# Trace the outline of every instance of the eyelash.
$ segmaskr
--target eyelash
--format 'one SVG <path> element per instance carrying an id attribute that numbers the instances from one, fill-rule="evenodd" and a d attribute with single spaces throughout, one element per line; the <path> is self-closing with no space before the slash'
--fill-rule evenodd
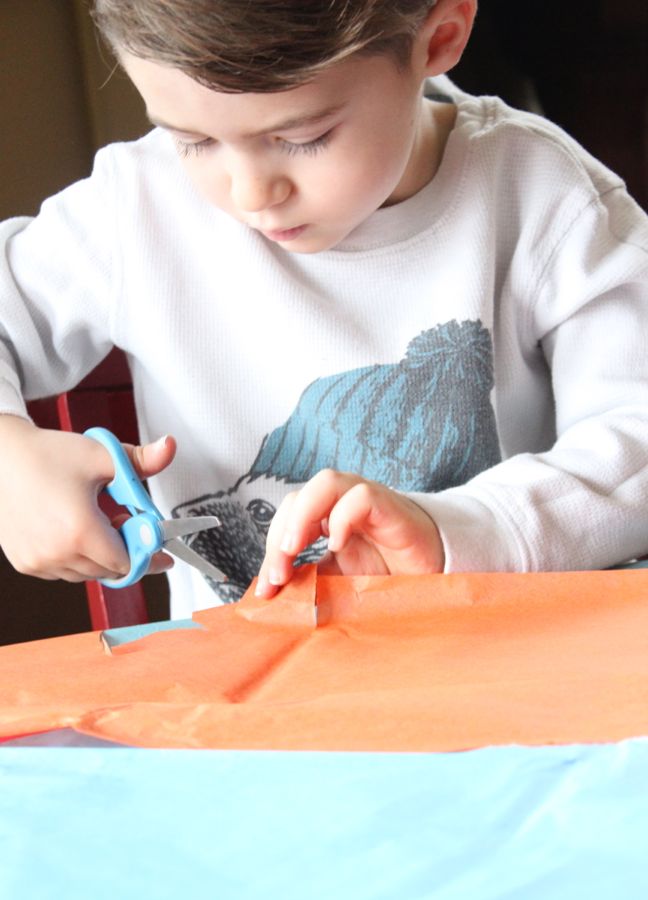
<path id="1" fill-rule="evenodd" d="M 304 143 L 294 143 L 279 139 L 279 146 L 281 150 L 289 155 L 295 155 L 299 153 L 304 153 L 308 155 L 314 155 L 324 149 L 329 142 L 333 129 L 311 141 Z M 175 141 L 178 152 L 184 159 L 192 155 L 197 156 L 211 146 L 214 142 L 209 138 L 196 142 L 185 142 L 176 137 Z"/>
<path id="2" fill-rule="evenodd" d="M 212 140 L 208 138 L 198 142 L 186 142 L 176 137 L 174 141 L 178 152 L 181 157 L 186 158 L 193 155 L 198 155 L 210 146 L 212 142 Z"/>
<path id="3" fill-rule="evenodd" d="M 312 141 L 300 144 L 281 140 L 280 144 L 281 150 L 289 155 L 294 155 L 300 153 L 304 153 L 308 155 L 314 155 L 325 148 L 329 142 L 332 134 L 332 129 Z"/>

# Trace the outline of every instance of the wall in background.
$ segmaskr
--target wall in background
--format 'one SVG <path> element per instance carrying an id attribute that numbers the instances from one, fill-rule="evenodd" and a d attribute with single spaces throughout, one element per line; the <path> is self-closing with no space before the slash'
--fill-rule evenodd
<path id="1" fill-rule="evenodd" d="M 560 125 L 595 156 L 624 178 L 630 193 L 648 211 L 648 9 L 647 0 L 482 0 L 468 51 L 452 77 L 469 92 L 497 94 L 515 106 L 538 108 L 550 119 Z"/>
<path id="2" fill-rule="evenodd" d="M 84 0 L 4 0 L 0 5 L 0 160 L 2 176 L 0 180 L 0 218 L 36 213 L 43 199 L 90 173 L 95 150 L 109 141 L 135 138 L 150 129 L 143 113 L 142 102 L 126 77 L 116 69 L 108 51 L 98 43 Z M 0 551 L 0 644 L 87 630 L 89 622 L 83 585 L 44 581 L 15 573 Z M 158 582 L 154 604 L 164 610 L 164 587 Z"/>
<path id="3" fill-rule="evenodd" d="M 126 77 L 116 68 L 107 50 L 99 44 L 89 17 L 85 0 L 4 0 L 0 6 L 0 104 L 3 126 L 0 130 L 0 158 L 2 162 L 2 179 L 0 185 L 0 217 L 35 213 L 43 199 L 90 172 L 94 153 L 97 148 L 113 140 L 132 139 L 148 130 L 140 99 Z"/>

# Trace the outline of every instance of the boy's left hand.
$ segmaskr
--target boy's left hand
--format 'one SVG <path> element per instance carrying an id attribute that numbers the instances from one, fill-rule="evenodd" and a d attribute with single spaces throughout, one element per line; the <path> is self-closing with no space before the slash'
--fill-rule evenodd
<path id="1" fill-rule="evenodd" d="M 258 576 L 256 595 L 269 600 L 294 574 L 293 561 L 302 550 L 321 536 L 328 537 L 329 552 L 319 565 L 319 570 L 326 574 L 429 574 L 443 571 L 444 561 L 443 545 L 435 522 L 410 499 L 378 483 L 363 479 L 358 476 L 328 469 L 321 471 L 300 489 L 287 495 L 276 512 L 269 529 L 265 557 Z"/>

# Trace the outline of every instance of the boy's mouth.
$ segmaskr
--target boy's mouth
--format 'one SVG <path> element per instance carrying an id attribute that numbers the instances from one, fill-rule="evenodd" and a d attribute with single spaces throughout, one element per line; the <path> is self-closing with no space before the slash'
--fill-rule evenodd
<path id="1" fill-rule="evenodd" d="M 306 225 L 301 225 L 292 228 L 279 230 L 267 230 L 261 229 L 261 233 L 270 240 L 277 242 L 291 241 L 299 237 L 308 226 Z"/>

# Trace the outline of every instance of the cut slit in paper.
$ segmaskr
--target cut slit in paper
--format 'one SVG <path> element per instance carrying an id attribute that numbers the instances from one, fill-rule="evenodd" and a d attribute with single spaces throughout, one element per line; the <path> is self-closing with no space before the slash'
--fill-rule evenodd
<path id="1" fill-rule="evenodd" d="M 163 631 L 198 628 L 203 627 L 191 619 L 184 619 L 180 620 L 168 620 L 107 629 L 101 632 L 100 637 L 106 653 L 111 656 L 116 647 L 132 643 L 151 634 Z"/>
<path id="2" fill-rule="evenodd" d="M 273 601 L 258 600 L 251 589 L 240 604 L 197 612 L 192 619 L 201 628 L 165 630 L 113 648 L 113 656 L 103 654 L 96 632 L 0 648 L 0 734 L 8 735 L 68 726 L 93 736 L 141 746 L 282 749 L 425 751 L 460 750 L 495 744 L 535 744 L 604 742 L 648 734 L 648 571 L 367 577 L 317 576 L 315 567 L 304 567 Z"/>

